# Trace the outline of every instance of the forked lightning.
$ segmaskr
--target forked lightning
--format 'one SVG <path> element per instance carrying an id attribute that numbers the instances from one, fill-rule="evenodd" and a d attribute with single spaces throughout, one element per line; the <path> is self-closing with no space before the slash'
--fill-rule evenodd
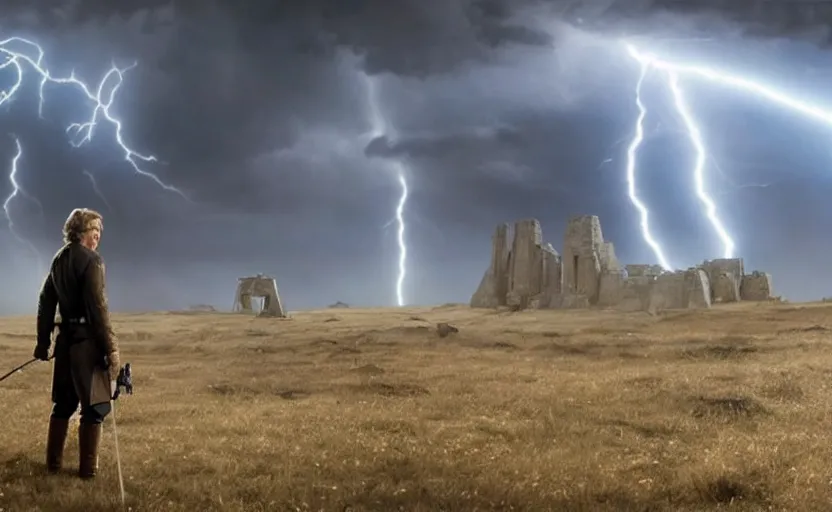
<path id="1" fill-rule="evenodd" d="M 647 70 L 653 68 L 664 72 L 674 99 L 674 104 L 686 128 L 696 152 L 696 158 L 693 164 L 693 178 L 696 194 L 704 207 L 706 215 L 723 246 L 723 257 L 728 258 L 734 257 L 735 243 L 717 214 L 716 203 L 707 192 L 705 182 L 705 168 L 708 158 L 701 130 L 695 121 L 679 82 L 681 76 L 705 79 L 719 85 L 726 86 L 771 102 L 828 125 L 832 127 L 832 111 L 754 79 L 707 66 L 669 61 L 642 51 L 632 44 L 623 41 L 624 47 L 630 56 L 638 62 L 642 71 L 636 89 L 636 99 L 639 111 L 635 132 L 628 154 L 627 173 L 631 200 L 642 215 L 642 234 L 647 244 L 652 248 L 657 259 L 664 268 L 669 269 L 660 244 L 652 237 L 647 226 L 648 210 L 635 195 L 634 183 L 637 165 L 635 154 L 643 140 L 643 123 L 645 112 L 640 93 Z"/>
<path id="2" fill-rule="evenodd" d="M 125 72 L 136 65 L 118 69 L 114 64 L 96 87 L 92 88 L 75 76 L 74 71 L 67 77 L 55 77 L 44 63 L 45 53 L 41 46 L 30 40 L 17 36 L 0 41 L 0 54 L 4 59 L 0 64 L 0 70 L 12 69 L 16 76 L 15 82 L 8 88 L 0 92 L 0 106 L 12 100 L 23 85 L 24 77 L 24 68 L 32 70 L 40 77 L 38 115 L 42 119 L 46 100 L 45 89 L 48 84 L 72 86 L 81 93 L 90 104 L 91 110 L 90 116 L 86 121 L 73 123 L 67 128 L 68 132 L 78 137 L 77 141 L 72 141 L 73 146 L 78 147 L 92 140 L 95 129 L 102 120 L 114 126 L 116 143 L 123 152 L 124 158 L 137 173 L 152 180 L 164 189 L 178 194 L 189 201 L 187 196 L 179 189 L 162 181 L 158 176 L 141 168 L 140 162 L 147 163 L 157 161 L 156 157 L 139 153 L 132 149 L 125 143 L 122 132 L 122 123 L 111 111 L 115 97 L 123 82 Z M 22 150 L 18 141 L 18 153 L 13 160 L 11 181 L 13 190 L 4 202 L 4 212 L 11 228 L 12 222 L 9 206 L 11 201 L 19 195 L 23 195 L 17 179 L 17 163 L 22 155 Z M 15 50 L 14 46 L 27 48 L 28 52 Z M 18 233 L 14 233 L 17 238 L 22 238 Z M 32 244 L 27 242 L 29 246 L 33 248 Z"/>

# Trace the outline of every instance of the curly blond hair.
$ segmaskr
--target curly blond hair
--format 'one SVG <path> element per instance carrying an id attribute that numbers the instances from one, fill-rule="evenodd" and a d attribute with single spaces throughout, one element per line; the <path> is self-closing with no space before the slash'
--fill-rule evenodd
<path id="1" fill-rule="evenodd" d="M 85 208 L 75 208 L 69 215 L 63 227 L 63 238 L 65 243 L 79 242 L 84 234 L 91 228 L 91 224 L 98 220 L 103 231 L 103 216 L 96 211 Z"/>

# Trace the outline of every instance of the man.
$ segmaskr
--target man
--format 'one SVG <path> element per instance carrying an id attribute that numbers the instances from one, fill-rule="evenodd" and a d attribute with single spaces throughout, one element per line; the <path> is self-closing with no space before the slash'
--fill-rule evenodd
<path id="1" fill-rule="evenodd" d="M 80 405 L 79 448 L 79 477 L 86 479 L 95 477 L 98 466 L 98 453 L 103 419 L 111 412 L 112 383 L 116 380 L 120 368 L 119 351 L 111 326 L 105 289 L 105 275 L 104 264 L 97 251 L 103 229 L 103 219 L 99 213 L 88 209 L 74 209 L 63 226 L 64 245 L 56 254 L 40 291 L 37 318 L 37 343 L 34 353 L 35 358 L 47 362 L 55 323 L 56 308 L 60 309 L 59 333 L 55 341 L 53 377 L 51 390 L 53 405 L 49 423 L 46 454 L 47 471 L 54 473 L 61 469 L 69 421 Z"/>

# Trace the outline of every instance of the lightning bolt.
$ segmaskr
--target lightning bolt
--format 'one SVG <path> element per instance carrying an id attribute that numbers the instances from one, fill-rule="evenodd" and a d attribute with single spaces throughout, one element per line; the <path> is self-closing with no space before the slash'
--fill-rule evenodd
<path id="1" fill-rule="evenodd" d="M 395 212 L 395 217 L 397 225 L 397 240 L 399 249 L 398 266 L 398 272 L 395 289 L 397 306 L 405 306 L 404 287 L 406 276 L 407 259 L 406 228 L 404 213 L 409 195 L 408 183 L 406 177 L 406 166 L 400 161 L 395 161 L 392 166 L 396 173 L 401 190 L 398 203 Z M 392 138 L 393 134 L 388 125 L 382 111 L 378 97 L 377 84 L 375 80 L 365 73 L 361 73 L 366 83 L 373 139 L 385 135 Z"/>
<path id="2" fill-rule="evenodd" d="M 723 253 L 723 258 L 732 258 L 735 245 L 731 237 L 727 232 L 721 220 L 717 215 L 716 205 L 706 191 L 704 173 L 707 156 L 700 130 L 693 118 L 679 83 L 678 76 L 675 72 L 668 72 L 669 84 L 673 95 L 676 108 L 682 118 L 690 136 L 691 141 L 696 151 L 696 158 L 694 168 L 694 178 L 697 195 L 705 208 L 708 219 L 721 240 L 724 248 Z"/>
<path id="3" fill-rule="evenodd" d="M 403 294 L 403 287 L 406 274 L 407 249 L 405 235 L 405 230 L 404 209 L 408 198 L 409 192 L 408 185 L 405 176 L 404 169 L 399 169 L 398 176 L 401 189 L 401 195 L 396 210 L 396 217 L 398 225 L 397 238 L 399 249 L 398 274 L 396 285 L 397 302 L 398 306 L 404 306 L 405 302 Z"/>
<path id="4" fill-rule="evenodd" d="M 108 201 L 102 192 L 99 188 L 96 180 L 93 174 L 86 170 L 82 170 L 83 174 L 88 177 L 90 181 L 94 191 L 99 198 L 100 198 L 107 208 L 108 210 L 113 211 Z"/>
<path id="5" fill-rule="evenodd" d="M 127 145 L 122 134 L 123 124 L 111 111 L 116 95 L 124 80 L 124 73 L 136 66 L 136 64 L 121 69 L 114 65 L 104 76 L 95 90 L 75 76 L 74 70 L 68 77 L 54 77 L 44 64 L 45 53 L 41 46 L 30 40 L 17 36 L 0 41 L 0 54 L 4 59 L 0 64 L 0 70 L 12 67 L 18 78 L 9 88 L 0 92 L 0 106 L 11 101 L 23 84 L 24 63 L 40 76 L 38 114 L 42 119 L 45 102 L 45 89 L 48 84 L 69 85 L 80 91 L 92 105 L 92 111 L 88 120 L 78 123 L 72 123 L 66 131 L 80 137 L 78 141 L 69 142 L 76 148 L 92 140 L 95 128 L 102 122 L 107 122 L 114 127 L 116 143 L 123 152 L 125 161 L 129 163 L 136 173 L 152 180 L 165 190 L 176 193 L 189 201 L 191 200 L 179 189 L 162 181 L 158 176 L 141 168 L 140 162 L 148 163 L 157 161 L 155 156 L 138 153 Z M 20 189 L 16 179 L 12 179 L 13 190 L 5 205 L 19 193 Z M 28 53 L 14 50 L 10 46 L 16 43 L 34 51 Z M 12 223 L 8 208 L 3 208 L 11 227 Z M 12 172 L 17 172 L 15 159 Z"/>
<path id="6" fill-rule="evenodd" d="M 636 103 L 639 113 L 636 123 L 635 132 L 627 151 L 626 169 L 628 188 L 628 194 L 631 202 L 640 213 L 642 235 L 646 243 L 650 246 L 663 269 L 672 270 L 671 266 L 667 260 L 660 245 L 651 234 L 649 226 L 649 210 L 639 198 L 636 191 L 636 158 L 637 152 L 644 139 L 644 122 L 647 112 L 641 98 L 642 86 L 649 70 L 648 64 L 642 62 L 640 76 L 635 91 Z"/>
<path id="7" fill-rule="evenodd" d="M 8 220 L 8 226 L 11 233 L 18 241 L 27 246 L 34 254 L 38 261 L 38 265 L 40 268 L 40 255 L 37 249 L 32 242 L 18 233 L 13 222 L 11 212 L 11 202 L 20 195 L 36 203 L 42 210 L 42 205 L 35 198 L 28 194 L 20 184 L 17 179 L 19 169 L 18 165 L 23 153 L 22 145 L 17 137 L 14 137 L 16 149 L 16 153 L 12 159 L 8 178 L 12 187 L 12 191 L 3 203 L 3 210 Z"/>
<path id="8" fill-rule="evenodd" d="M 715 204 L 704 191 L 704 170 L 706 155 L 700 132 L 692 118 L 678 84 L 678 76 L 687 76 L 702 79 L 761 98 L 826 125 L 832 126 L 832 111 L 754 79 L 703 65 L 673 62 L 660 58 L 653 54 L 642 52 L 631 43 L 621 42 L 629 55 L 643 66 L 647 66 L 667 72 L 672 90 L 675 82 L 674 96 L 677 108 L 686 124 L 693 143 L 697 151 L 697 161 L 694 169 L 697 187 L 697 194 L 705 206 L 709 219 L 723 242 L 725 255 L 733 254 L 734 244 L 725 231 L 715 212 Z"/>
<path id="9" fill-rule="evenodd" d="M 667 71 L 668 84 L 673 96 L 675 108 L 682 119 L 696 154 L 693 172 L 695 190 L 700 201 L 704 206 L 707 217 L 723 244 L 723 257 L 732 259 L 735 244 L 718 215 L 716 205 L 712 198 L 708 195 L 705 184 L 705 167 L 708 157 L 700 130 L 691 113 L 676 73 L 672 71 Z M 660 265 L 666 270 L 672 270 L 659 244 L 650 234 L 648 220 L 649 213 L 646 207 L 635 195 L 634 177 L 636 164 L 635 152 L 643 140 L 643 121 L 646 115 L 646 109 L 641 98 L 641 88 L 648 72 L 653 64 L 653 59 L 630 53 L 639 62 L 641 70 L 636 87 L 636 101 L 639 111 L 635 135 L 628 152 L 627 172 L 630 200 L 640 212 L 643 238 L 653 251 Z"/>

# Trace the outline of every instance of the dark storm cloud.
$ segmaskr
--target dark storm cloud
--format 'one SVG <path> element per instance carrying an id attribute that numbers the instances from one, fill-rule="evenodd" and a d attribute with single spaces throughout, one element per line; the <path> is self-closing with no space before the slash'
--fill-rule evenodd
<path id="1" fill-rule="evenodd" d="M 645 0 L 636 2 L 629 0 L 544 0 L 563 21 L 590 30 L 612 34 L 638 36 L 647 34 L 655 38 L 706 38 L 727 39 L 754 38 L 763 40 L 774 37 L 800 39 L 826 47 L 830 42 L 832 10 L 826 2 L 796 2 L 789 0 L 757 1 L 753 2 L 701 0 Z"/>
<path id="2" fill-rule="evenodd" d="M 370 142 L 365 149 L 365 155 L 372 157 L 399 157 L 403 156 L 440 158 L 455 153 L 465 153 L 481 151 L 487 147 L 493 148 L 495 144 L 504 147 L 519 148 L 523 143 L 523 137 L 517 130 L 510 127 L 486 127 L 466 132 L 443 135 L 438 134 L 416 135 L 408 138 L 391 141 L 385 136 L 377 137 Z"/>
<path id="3" fill-rule="evenodd" d="M 156 12 L 172 8 L 180 17 L 203 18 L 219 11 L 228 22 L 247 25 L 248 29 L 236 36 L 243 40 L 266 42 L 272 39 L 267 35 L 279 27 L 282 32 L 290 32 L 292 39 L 291 47 L 297 53 L 325 57 L 337 46 L 347 46 L 366 56 L 367 72 L 374 73 L 389 71 L 400 74 L 420 75 L 448 71 L 465 62 L 489 57 L 488 48 L 511 44 L 534 45 L 551 45 L 551 35 L 544 30 L 514 21 L 515 11 L 526 4 L 499 0 L 367 0 L 356 2 L 337 0 L 311 0 L 300 2 L 185 1 L 163 2 L 149 0 L 142 2 L 67 2 L 61 7 L 37 12 L 42 25 L 51 27 L 134 16 L 138 12 Z M 167 20 L 153 16 L 145 16 L 141 28 L 144 33 L 151 33 L 167 25 Z M 16 4 L 21 11 L 24 4 Z"/>
<path id="4" fill-rule="evenodd" d="M 102 125 L 94 144 L 76 150 L 68 146 L 64 127 L 83 113 L 72 95 L 51 89 L 44 121 L 32 119 L 33 102 L 20 100 L 0 116 L 0 129 L 18 132 L 27 147 L 20 180 L 45 205 L 42 216 L 31 202 L 14 201 L 19 229 L 47 255 L 55 250 L 61 223 L 70 209 L 83 204 L 102 209 L 107 217 L 104 245 L 115 308 L 161 309 L 209 302 L 227 308 L 238 276 L 260 272 L 275 274 L 288 308 L 319 306 L 342 300 L 355 304 L 391 304 L 397 268 L 396 229 L 391 225 L 400 191 L 395 169 L 406 170 L 410 195 L 405 211 L 409 249 L 407 291 L 410 302 L 466 301 L 487 264 L 491 231 L 495 223 L 533 216 L 542 220 L 545 238 L 559 248 L 566 217 L 580 213 L 600 214 L 605 231 L 624 261 L 653 260 L 640 238 L 637 214 L 628 202 L 622 164 L 634 117 L 633 87 L 639 71 L 614 42 L 619 35 L 644 30 L 696 34 L 695 18 L 668 14 L 669 8 L 641 23 L 636 15 L 614 15 L 613 4 L 582 2 L 582 11 L 570 10 L 577 1 L 429 0 L 304 1 L 48 2 L 4 2 L 3 29 L 43 40 L 52 67 L 91 79 L 101 76 L 112 58 L 122 66 L 137 60 L 140 65 L 129 72 L 114 109 L 125 119 L 125 137 L 136 150 L 156 154 L 161 162 L 144 166 L 191 195 L 193 205 L 135 175 L 113 149 L 112 134 Z M 638 187 L 656 213 L 655 226 L 675 258 L 688 263 L 714 254 L 709 244 L 691 241 L 711 238 L 687 186 L 688 147 L 678 135 L 651 137 Z M 0 278 L 16 295 L 0 294 L 0 310 L 13 310 L 21 293 L 32 298 L 41 275 L 22 277 L 30 257 L 0 224 L 0 258 L 16 270 Z M 707 109 L 730 109 L 721 95 L 699 104 L 716 152 L 735 151 L 736 160 L 753 160 L 760 147 L 754 143 L 730 144 L 746 126 L 724 132 L 727 121 Z M 364 70 L 377 80 L 378 103 L 391 133 L 375 138 Z M 743 192 L 757 214 L 776 224 L 777 213 L 760 198 L 771 188 Z M 651 121 L 676 117 L 660 103 L 666 92 L 660 86 L 650 89 Z M 733 220 L 751 223 L 753 215 L 732 196 L 719 200 Z M 760 255 L 775 242 L 748 235 L 743 250 Z M 578 19 L 593 29 L 612 27 L 600 35 L 569 27 L 562 19 Z M 760 266 L 777 274 L 790 268 L 784 262 L 759 257 Z M 97 198 L 82 170 L 93 172 L 108 202 Z M 0 144 L 0 168 L 10 158 L 6 145 Z M 780 168 L 795 168 L 796 162 L 780 160 Z M 765 67 L 769 61 L 752 59 L 747 64 Z M 795 232 L 777 237 L 794 242 Z M 739 166 L 725 164 L 727 175 Z"/>
<path id="5" fill-rule="evenodd" d="M 352 131 L 362 122 L 357 112 L 349 110 L 349 92 L 338 86 L 345 79 L 333 63 L 334 55 L 315 47 L 316 30 L 296 21 L 278 20 L 268 25 L 258 23 L 242 28 L 222 5 L 207 3 L 174 8 L 169 4 L 156 9 L 81 11 L 77 8 L 66 8 L 65 18 L 76 22 L 35 25 L 40 40 L 65 40 L 71 38 L 75 44 L 52 48 L 48 56 L 51 64 L 108 61 L 112 57 L 125 64 L 136 58 L 140 66 L 129 72 L 116 109 L 130 120 L 128 140 L 142 142 L 138 149 L 150 148 L 165 164 L 148 166 L 177 186 L 187 190 L 202 203 L 259 211 L 267 200 L 261 197 L 262 181 L 243 163 L 259 155 L 294 146 L 309 127 L 324 122 Z M 94 78 L 102 69 L 85 69 L 82 64 L 79 75 Z"/>

